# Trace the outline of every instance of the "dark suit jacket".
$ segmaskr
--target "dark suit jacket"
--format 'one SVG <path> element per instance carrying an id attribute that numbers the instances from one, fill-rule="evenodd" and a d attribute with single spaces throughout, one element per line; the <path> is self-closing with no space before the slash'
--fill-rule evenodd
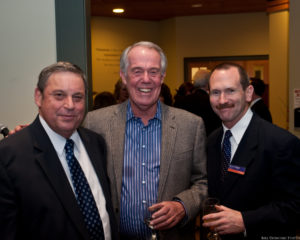
<path id="1" fill-rule="evenodd" d="M 78 206 L 73 192 L 59 159 L 51 142 L 40 122 L 37 118 L 30 126 L 0 142 L 0 237 L 2 240 L 21 239 L 53 240 L 57 239 L 88 240 L 89 238 L 82 215 Z M 115 229 L 116 225 L 113 216 L 108 179 L 106 172 L 106 149 L 104 140 L 101 136 L 86 129 L 80 128 L 78 131 L 97 174 L 106 199 L 106 207 L 110 217 L 110 221 L 112 232 L 112 238 L 115 239 L 116 230 Z"/>
<path id="2" fill-rule="evenodd" d="M 209 195 L 216 197 L 220 199 L 221 204 L 236 210 L 241 211 L 247 232 L 248 239 L 262 239 L 261 235 L 266 237 L 284 235 L 295 235 L 296 226 L 300 218 L 300 140 L 296 137 L 288 132 L 254 115 L 242 139 L 232 160 L 232 165 L 242 166 L 246 168 L 245 175 L 228 172 L 223 184 L 220 179 L 221 171 L 221 142 L 223 131 L 222 127 L 215 131 L 208 139 L 207 149 L 208 165 L 208 187 Z M 227 239 L 235 239 L 232 235 Z"/>
<path id="3" fill-rule="evenodd" d="M 261 117 L 262 118 L 272 123 L 272 119 L 271 114 L 268 108 L 265 104 L 263 100 L 261 99 L 256 102 L 256 103 L 252 105 L 251 110 Z"/>

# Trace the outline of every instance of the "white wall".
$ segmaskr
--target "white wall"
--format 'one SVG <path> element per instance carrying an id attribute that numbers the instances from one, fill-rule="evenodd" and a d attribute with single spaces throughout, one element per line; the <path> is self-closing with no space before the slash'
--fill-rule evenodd
<path id="1" fill-rule="evenodd" d="M 38 75 L 42 68 L 56 61 L 56 44 L 55 21 L 55 5 L 54 0 L 28 0 L 24 1 L 10 0 L 1 0 L 0 5 L 0 86 L 0 123 L 4 124 L 11 129 L 19 124 L 32 122 L 37 113 L 37 108 L 34 103 L 33 94 L 37 81 Z"/>

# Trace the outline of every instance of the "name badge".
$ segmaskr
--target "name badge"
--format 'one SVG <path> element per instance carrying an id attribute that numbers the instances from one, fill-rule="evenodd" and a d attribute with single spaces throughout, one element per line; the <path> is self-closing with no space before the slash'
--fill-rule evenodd
<path id="1" fill-rule="evenodd" d="M 239 166 L 235 165 L 229 165 L 228 171 L 231 172 L 236 173 L 242 175 L 246 174 L 245 173 L 246 168 L 244 167 Z"/>

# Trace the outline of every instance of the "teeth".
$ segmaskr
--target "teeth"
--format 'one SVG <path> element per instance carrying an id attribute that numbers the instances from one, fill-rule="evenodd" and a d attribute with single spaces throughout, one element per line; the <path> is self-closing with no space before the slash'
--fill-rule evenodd
<path id="1" fill-rule="evenodd" d="M 148 89 L 140 88 L 139 91 L 147 93 L 151 91 L 151 89 Z"/>

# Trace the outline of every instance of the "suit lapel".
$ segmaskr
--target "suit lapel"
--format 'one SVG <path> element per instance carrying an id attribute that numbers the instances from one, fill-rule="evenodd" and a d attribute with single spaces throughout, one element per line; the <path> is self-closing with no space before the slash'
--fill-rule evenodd
<path id="1" fill-rule="evenodd" d="M 121 198 L 121 192 L 123 164 L 124 154 L 124 148 L 126 121 L 126 113 L 128 101 L 127 101 L 120 105 L 120 107 L 115 111 L 114 116 L 114 118 L 110 121 L 109 126 L 109 131 L 110 133 L 109 138 L 110 152 L 107 154 L 111 154 L 111 158 L 113 166 L 112 169 L 114 170 L 113 175 L 114 173 L 114 178 L 117 181 L 113 184 L 116 184 L 116 192 L 118 196 L 117 199 L 120 200 Z M 114 186 L 110 187 L 114 188 Z"/>
<path id="2" fill-rule="evenodd" d="M 227 192 L 231 190 L 233 186 L 239 179 L 244 177 L 247 173 L 247 169 L 251 164 L 251 162 L 255 160 L 254 159 L 255 153 L 258 146 L 257 135 L 258 137 L 258 128 L 254 127 L 256 121 L 254 115 L 245 133 L 244 134 L 233 158 L 231 164 L 232 165 L 240 166 L 245 168 L 245 175 L 241 175 L 236 173 L 228 172 L 224 182 L 223 194 L 226 195 Z"/>
<path id="3" fill-rule="evenodd" d="M 162 199 L 163 194 L 167 177 L 169 173 L 170 165 L 173 156 L 175 144 L 176 135 L 177 131 L 177 126 L 175 121 L 175 117 L 164 104 L 161 104 L 162 114 L 162 136 L 161 147 L 160 168 L 160 175 L 158 193 L 158 201 L 161 201 Z"/>
<path id="4" fill-rule="evenodd" d="M 222 165 L 221 142 L 223 134 L 223 128 L 219 128 L 219 130 L 215 133 L 214 140 L 212 140 L 210 145 L 208 145 L 208 152 L 207 150 L 208 157 L 208 161 L 207 165 L 208 169 L 208 180 L 209 188 L 208 186 L 209 194 L 209 195 L 214 196 L 220 196 L 221 186 L 221 171 Z M 213 189 L 216 192 L 212 192 Z"/>
<path id="5" fill-rule="evenodd" d="M 44 129 L 40 123 L 38 117 L 30 127 L 34 137 L 34 146 L 36 150 L 35 157 L 37 161 L 53 189 L 61 203 L 65 209 L 67 214 L 78 230 L 87 240 L 88 238 L 88 234 L 83 220 L 82 215 L 76 201 L 74 194 L 64 171 L 59 159 L 53 146 L 49 138 Z"/>

